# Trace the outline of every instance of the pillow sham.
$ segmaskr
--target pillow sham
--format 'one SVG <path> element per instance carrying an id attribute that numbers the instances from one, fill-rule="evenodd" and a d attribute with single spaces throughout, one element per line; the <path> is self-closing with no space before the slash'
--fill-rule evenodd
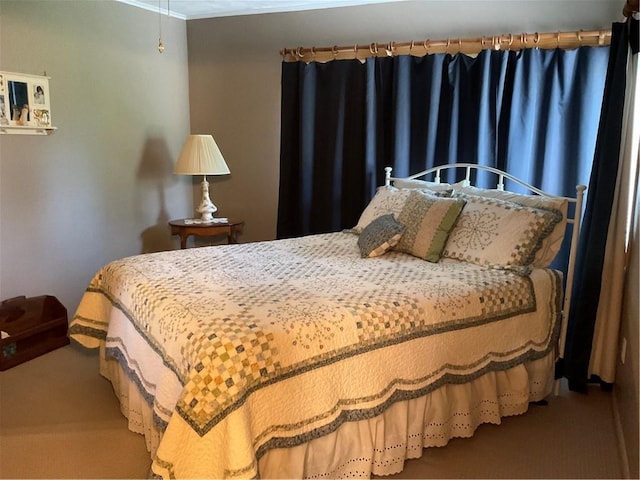
<path id="1" fill-rule="evenodd" d="M 405 231 L 405 227 L 396 221 L 393 214 L 387 214 L 377 218 L 363 229 L 359 237 L 357 242 L 362 258 L 371 258 L 383 255 L 397 244 Z"/>
<path id="2" fill-rule="evenodd" d="M 440 183 L 414 179 L 405 179 L 399 178 L 393 180 L 393 186 L 402 189 L 417 189 L 428 190 L 440 194 L 445 194 L 449 197 L 453 190 L 451 185 L 447 183 Z"/>
<path id="3" fill-rule="evenodd" d="M 398 222 L 406 227 L 406 231 L 394 249 L 421 258 L 430 262 L 437 262 L 440 258 L 448 236 L 465 204 L 465 200 L 458 198 L 449 198 L 435 197 L 418 190 L 412 190 L 398 216 Z"/>
<path id="4" fill-rule="evenodd" d="M 393 187 L 382 186 L 377 189 L 376 193 L 363 212 L 356 226 L 351 231 L 359 235 L 365 227 L 378 217 L 391 213 L 397 218 L 405 203 L 405 202 L 412 190 L 406 189 L 400 189 Z"/>
<path id="5" fill-rule="evenodd" d="M 541 247 L 544 239 L 548 237 L 562 217 L 558 211 L 541 209 L 524 206 L 498 199 L 460 193 L 455 196 L 465 199 L 466 205 L 448 239 L 442 254 L 443 257 L 456 259 L 484 266 L 521 270 L 521 267 L 530 267 L 533 263 L 536 254 Z"/>
<path id="6" fill-rule="evenodd" d="M 548 210 L 553 210 L 561 214 L 561 221 L 557 223 L 552 232 L 543 240 L 540 248 L 536 253 L 531 266 L 543 268 L 550 265 L 560 250 L 565 236 L 567 221 L 568 199 L 560 197 L 549 197 L 538 195 L 527 195 L 493 189 L 483 189 L 471 186 L 462 186 L 461 183 L 451 185 L 455 193 L 460 192 L 490 198 L 495 198 L 512 202 L 519 205 Z"/>

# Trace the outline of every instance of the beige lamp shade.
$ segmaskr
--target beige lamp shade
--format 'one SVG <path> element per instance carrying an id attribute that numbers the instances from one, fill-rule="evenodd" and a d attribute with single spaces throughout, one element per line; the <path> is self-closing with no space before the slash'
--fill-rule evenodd
<path id="1" fill-rule="evenodd" d="M 186 140 L 181 153 L 175 165 L 174 173 L 181 175 L 221 175 L 230 174 L 230 171 L 212 135 L 189 135 Z"/>
<path id="2" fill-rule="evenodd" d="M 217 208 L 212 202 L 209 196 L 209 184 L 206 178 L 207 175 L 220 175 L 231 174 L 218 147 L 211 135 L 189 135 L 174 168 L 174 173 L 182 175 L 204 175 L 202 183 L 201 181 L 202 196 L 202 200 L 196 211 L 201 213 L 200 223 L 210 223 L 214 221 L 213 214 L 217 212 Z"/>

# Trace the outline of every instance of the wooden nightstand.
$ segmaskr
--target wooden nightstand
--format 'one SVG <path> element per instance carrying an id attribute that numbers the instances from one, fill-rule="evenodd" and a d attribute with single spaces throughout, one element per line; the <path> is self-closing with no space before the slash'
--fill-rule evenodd
<path id="1" fill-rule="evenodd" d="M 226 222 L 206 223 L 192 223 L 194 219 L 169 220 L 172 235 L 179 235 L 181 244 L 181 249 L 185 249 L 188 236 L 207 237 L 211 237 L 226 234 L 229 244 L 237 243 L 237 233 L 241 231 L 244 221 L 234 221 L 230 219 Z"/>

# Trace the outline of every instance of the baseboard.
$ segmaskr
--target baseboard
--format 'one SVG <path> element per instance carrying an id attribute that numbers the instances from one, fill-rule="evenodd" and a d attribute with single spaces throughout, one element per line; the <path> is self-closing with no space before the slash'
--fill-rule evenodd
<path id="1" fill-rule="evenodd" d="M 623 431 L 615 388 L 614 388 L 611 396 L 613 420 L 617 442 L 618 452 L 623 479 L 630 479 L 631 477 L 629 465 L 629 459 L 627 453 L 626 444 Z"/>

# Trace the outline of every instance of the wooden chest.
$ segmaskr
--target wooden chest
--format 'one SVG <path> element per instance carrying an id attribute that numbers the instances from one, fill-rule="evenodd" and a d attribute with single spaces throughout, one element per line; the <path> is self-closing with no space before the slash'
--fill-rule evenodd
<path id="1" fill-rule="evenodd" d="M 0 341 L 0 371 L 3 371 L 62 346 L 69 344 L 69 339 L 67 335 L 68 325 L 66 308 L 53 296 L 42 296 L 27 298 L 23 296 L 9 299 L 0 303 L 0 328 L 3 337 Z"/>

